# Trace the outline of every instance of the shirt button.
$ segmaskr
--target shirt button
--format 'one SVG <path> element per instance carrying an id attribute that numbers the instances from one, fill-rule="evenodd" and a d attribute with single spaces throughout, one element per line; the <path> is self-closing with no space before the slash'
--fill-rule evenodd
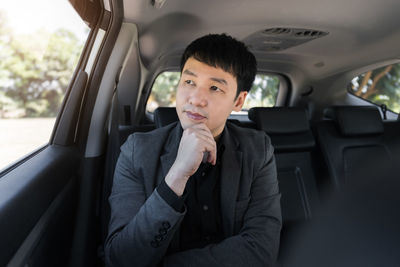
<path id="1" fill-rule="evenodd" d="M 210 236 L 206 236 L 203 238 L 207 241 L 210 241 L 211 239 L 211 237 Z"/>
<path id="2" fill-rule="evenodd" d="M 203 210 L 206 211 L 210 208 L 206 205 L 203 205 Z"/>
<path id="3" fill-rule="evenodd" d="M 170 223 L 167 221 L 166 221 L 162 222 L 162 224 L 163 228 L 168 229 L 171 227 Z"/>
<path id="4" fill-rule="evenodd" d="M 202 172 L 201 175 L 203 178 L 205 176 L 205 172 Z"/>

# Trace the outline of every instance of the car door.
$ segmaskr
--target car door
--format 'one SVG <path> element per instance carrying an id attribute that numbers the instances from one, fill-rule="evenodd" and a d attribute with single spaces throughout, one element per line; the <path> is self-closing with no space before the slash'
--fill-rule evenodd
<path id="1" fill-rule="evenodd" d="M 86 157 L 85 152 L 89 126 L 88 122 L 91 118 L 98 87 L 116 36 L 121 19 L 114 17 L 111 11 L 113 7 L 107 1 L 79 0 L 69 0 L 72 6 L 86 25 L 88 25 L 87 38 L 82 47 L 81 54 L 74 70 L 53 127 L 51 136 L 46 144 L 5 167 L 0 165 L 0 266 L 73 266 L 86 265 L 95 258 L 88 255 L 87 249 L 96 247 L 90 237 L 95 230 L 89 224 L 95 215 L 94 208 L 96 189 L 96 184 L 101 176 L 102 156 Z M 21 135 L 29 135 L 29 128 L 22 128 Z M 0 131 L 5 133 L 10 130 L 3 127 Z M 43 12 L 46 12 L 46 6 L 42 6 Z M 37 21 L 41 14 L 35 14 Z M 66 51 L 60 50 L 60 55 Z M 56 13 L 52 18 L 57 19 Z M 25 21 L 28 28 L 29 21 Z M 51 24 L 52 20 L 45 23 Z"/>

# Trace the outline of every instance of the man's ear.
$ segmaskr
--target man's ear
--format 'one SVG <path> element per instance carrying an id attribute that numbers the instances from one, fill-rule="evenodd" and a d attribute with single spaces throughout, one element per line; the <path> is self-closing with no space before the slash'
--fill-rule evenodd
<path id="1" fill-rule="evenodd" d="M 245 101 L 246 97 L 248 93 L 247 91 L 241 91 L 235 100 L 233 111 L 237 111 L 235 112 L 241 111 L 243 105 Z"/>

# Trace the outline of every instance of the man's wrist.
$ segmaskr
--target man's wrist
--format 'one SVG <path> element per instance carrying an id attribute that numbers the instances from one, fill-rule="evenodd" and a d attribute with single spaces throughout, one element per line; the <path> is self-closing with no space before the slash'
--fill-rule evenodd
<path id="1" fill-rule="evenodd" d="M 166 184 L 167 184 L 176 195 L 180 197 L 183 193 L 186 186 L 186 184 L 189 178 L 189 176 L 187 176 L 183 175 L 181 171 L 173 165 L 169 171 L 165 179 Z"/>

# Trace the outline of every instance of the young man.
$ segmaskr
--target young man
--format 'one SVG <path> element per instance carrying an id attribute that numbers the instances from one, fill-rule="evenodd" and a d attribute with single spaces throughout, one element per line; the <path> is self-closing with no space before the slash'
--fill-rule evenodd
<path id="1" fill-rule="evenodd" d="M 226 122 L 231 111 L 240 111 L 256 74 L 256 59 L 242 43 L 226 35 L 213 35 L 198 38 L 186 48 L 181 61 L 181 78 L 177 89 L 176 106 L 179 122 L 167 126 L 148 133 L 132 134 L 121 148 L 121 153 L 116 167 L 112 192 L 110 197 L 111 217 L 106 245 L 107 265 L 112 266 L 267 266 L 273 265 L 278 252 L 281 223 L 280 198 L 272 146 L 266 133 L 239 127 Z"/>

